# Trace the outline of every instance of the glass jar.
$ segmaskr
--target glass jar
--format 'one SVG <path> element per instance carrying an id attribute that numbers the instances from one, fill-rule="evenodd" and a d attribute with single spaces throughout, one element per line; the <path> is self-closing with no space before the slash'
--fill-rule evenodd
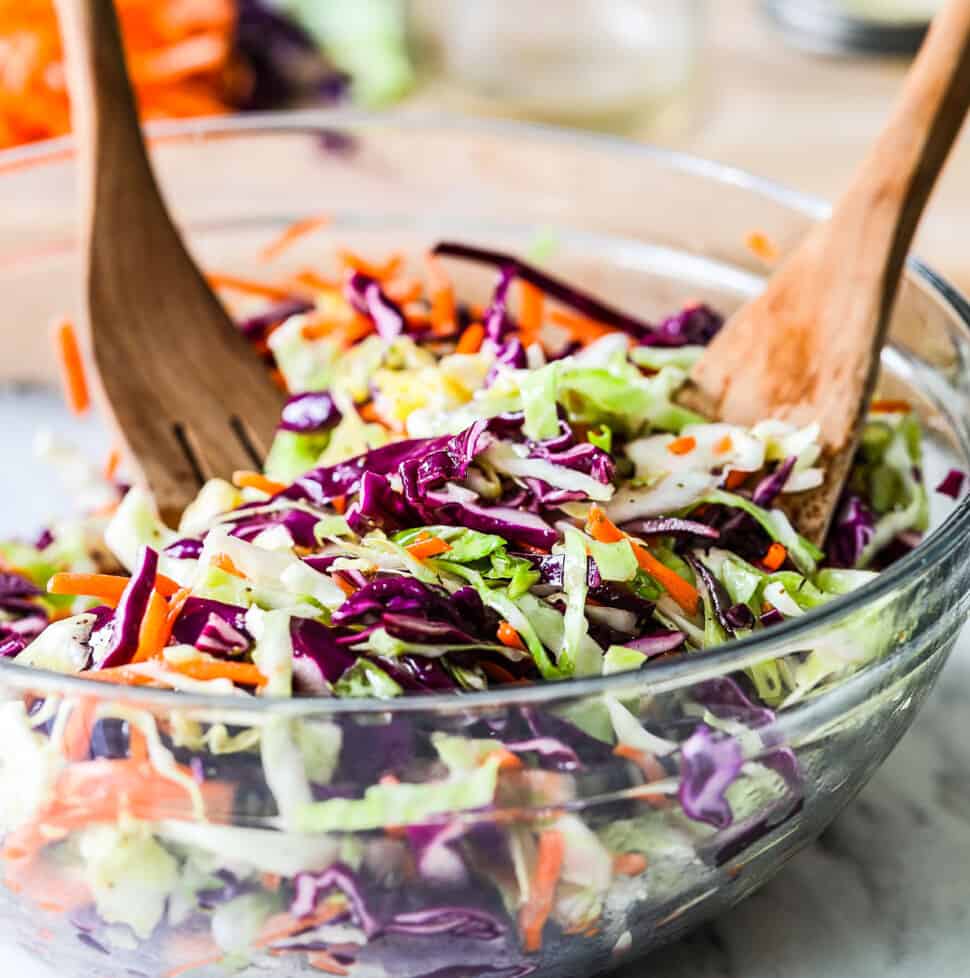
<path id="1" fill-rule="evenodd" d="M 416 62 L 442 98 L 462 110 L 513 115 L 598 129 L 662 131 L 682 124 L 689 115 L 696 83 L 706 0 L 531 0 L 527 4 L 505 0 L 412 0 L 409 9 L 409 31 Z"/>

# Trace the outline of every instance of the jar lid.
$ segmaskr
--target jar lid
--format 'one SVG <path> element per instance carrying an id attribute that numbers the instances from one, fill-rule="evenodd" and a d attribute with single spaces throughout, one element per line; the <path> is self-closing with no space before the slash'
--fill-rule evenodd
<path id="1" fill-rule="evenodd" d="M 875 16 L 860 17 L 851 15 L 841 5 L 828 0 L 763 0 L 763 6 L 767 13 L 782 29 L 791 43 L 799 48 L 818 53 L 860 52 L 873 54 L 906 55 L 915 53 L 921 44 L 929 25 L 925 19 L 903 20 L 896 18 L 879 19 Z"/>

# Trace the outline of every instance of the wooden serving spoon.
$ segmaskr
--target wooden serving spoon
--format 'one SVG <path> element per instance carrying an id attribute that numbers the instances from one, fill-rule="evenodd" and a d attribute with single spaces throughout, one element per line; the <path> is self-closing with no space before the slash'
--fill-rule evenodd
<path id="1" fill-rule="evenodd" d="M 815 421 L 820 424 L 826 480 L 818 489 L 787 498 L 786 509 L 801 533 L 820 545 L 824 539 L 851 465 L 861 425 L 877 377 L 880 355 L 907 254 L 922 213 L 970 105 L 970 0 L 950 0 L 935 19 L 891 117 L 828 221 L 815 227 L 775 273 L 762 294 L 738 311 L 717 335 L 695 367 L 682 402 L 707 416 L 747 426 L 767 418 L 780 418 L 802 425 Z"/>
<path id="2" fill-rule="evenodd" d="M 57 0 L 71 80 L 72 109 L 81 178 L 81 228 L 86 274 L 86 313 L 83 323 L 90 354 L 97 369 L 105 413 L 115 421 L 122 440 L 168 521 L 176 520 L 207 477 L 230 477 L 234 470 L 259 467 L 268 450 L 282 407 L 282 395 L 273 387 L 258 357 L 237 329 L 189 255 L 161 197 L 149 162 L 126 69 L 119 26 L 112 0 Z"/>

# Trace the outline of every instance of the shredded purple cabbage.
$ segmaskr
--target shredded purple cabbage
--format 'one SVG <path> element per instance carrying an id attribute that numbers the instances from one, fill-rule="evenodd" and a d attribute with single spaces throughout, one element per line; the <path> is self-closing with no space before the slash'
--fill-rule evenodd
<path id="1" fill-rule="evenodd" d="M 301 393 L 291 396 L 283 407 L 279 429 L 305 434 L 324 432 L 336 426 L 340 421 L 342 416 L 330 394 L 324 391 L 314 391 Z"/>
<path id="2" fill-rule="evenodd" d="M 740 743 L 733 736 L 717 736 L 707 725 L 699 725 L 694 732 L 681 746 L 681 782 L 679 790 L 679 799 L 685 813 L 691 819 L 707 823 L 720 830 L 732 824 L 733 815 L 724 793 L 740 774 L 744 759 Z"/>
<path id="3" fill-rule="evenodd" d="M 158 552 L 151 548 L 143 547 L 139 555 L 138 562 L 119 602 L 114 618 L 114 625 L 111 637 L 104 654 L 96 667 L 102 669 L 129 664 L 137 649 L 140 628 L 154 587 L 158 566 Z"/>
<path id="4" fill-rule="evenodd" d="M 955 500 L 959 498 L 962 494 L 966 477 L 966 473 L 959 469 L 951 468 L 943 479 L 936 488 L 936 492 L 943 494 Z"/>

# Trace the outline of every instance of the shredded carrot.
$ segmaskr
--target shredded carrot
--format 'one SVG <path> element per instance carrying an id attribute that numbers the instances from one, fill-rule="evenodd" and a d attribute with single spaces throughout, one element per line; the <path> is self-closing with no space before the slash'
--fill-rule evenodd
<path id="1" fill-rule="evenodd" d="M 165 600 L 157 590 L 152 591 L 140 628 L 137 649 L 131 662 L 136 663 L 146 661 L 161 651 L 163 638 L 167 641 L 166 629 L 168 606 Z"/>
<path id="2" fill-rule="evenodd" d="M 98 707 L 98 701 L 93 697 L 84 697 L 77 700 L 72 708 L 64 733 L 64 751 L 66 759 L 70 761 L 80 761 L 85 760 L 90 756 L 91 738 Z"/>
<path id="3" fill-rule="evenodd" d="M 331 500 L 331 506 L 338 515 L 343 515 L 347 509 L 347 496 L 339 496 Z"/>
<path id="4" fill-rule="evenodd" d="M 300 239 L 329 225 L 331 218 L 327 215 L 317 215 L 312 217 L 298 220 L 285 229 L 259 253 L 260 260 L 264 262 L 273 262 Z"/>
<path id="5" fill-rule="evenodd" d="M 690 453 L 695 449 L 697 444 L 696 439 L 692 436 L 684 436 L 673 439 L 667 446 L 668 452 L 675 455 L 684 455 Z"/>
<path id="6" fill-rule="evenodd" d="M 376 330 L 373 321 L 368 317 L 357 314 L 350 325 L 343 330 L 342 341 L 344 348 L 348 348 L 368 336 Z"/>
<path id="7" fill-rule="evenodd" d="M 741 487 L 748 479 L 750 473 L 737 470 L 730 470 L 725 480 L 725 488 L 730 491 Z"/>
<path id="8" fill-rule="evenodd" d="M 416 559 L 422 560 L 437 556 L 451 550 L 451 546 L 446 541 L 439 537 L 429 536 L 425 539 L 420 539 L 408 545 L 406 548 L 409 554 Z"/>
<path id="9" fill-rule="evenodd" d="M 690 615 L 696 612 L 700 594 L 690 583 L 660 562 L 642 545 L 623 534 L 608 518 L 603 510 L 595 505 L 590 508 L 587 523 L 588 532 L 596 539 L 602 542 L 616 542 L 626 537 L 629 541 L 639 566 L 664 587 L 676 603 Z"/>
<path id="10" fill-rule="evenodd" d="M 617 542 L 625 538 L 625 534 L 616 527 L 609 519 L 601 507 L 594 505 L 589 510 L 587 521 L 587 529 L 592 537 L 600 542 L 609 543 Z"/>
<path id="11" fill-rule="evenodd" d="M 370 401 L 358 408 L 358 413 L 362 420 L 368 423 L 376 423 L 381 424 L 383 421 L 373 401 Z"/>
<path id="12" fill-rule="evenodd" d="M 456 346 L 455 352 L 459 354 L 474 354 L 479 351 L 485 338 L 485 329 L 482 324 L 476 322 L 467 326 L 461 335 Z"/>
<path id="13" fill-rule="evenodd" d="M 733 441 L 730 435 L 726 435 L 714 445 L 714 450 L 715 454 L 727 454 L 733 450 Z"/>
<path id="14" fill-rule="evenodd" d="M 116 475 L 122 459 L 120 448 L 115 447 L 111 449 L 103 468 L 103 477 L 106 481 L 110 482 L 114 481 Z"/>
<path id="15" fill-rule="evenodd" d="M 631 539 L 631 544 L 639 566 L 664 587 L 676 603 L 686 612 L 691 615 L 696 613 L 700 595 L 694 586 L 658 560 L 645 548 Z"/>
<path id="16" fill-rule="evenodd" d="M 429 283 L 429 294 L 431 302 L 431 321 L 433 333 L 438 336 L 451 335 L 455 330 L 457 321 L 455 291 L 452 283 L 440 260 L 430 252 L 426 257 L 426 266 Z"/>
<path id="17" fill-rule="evenodd" d="M 518 678 L 505 668 L 497 663 L 487 659 L 482 659 L 479 664 L 483 671 L 492 679 L 502 684 L 511 685 L 528 685 L 528 680 Z"/>
<path id="18" fill-rule="evenodd" d="M 156 684 L 156 679 L 131 669 L 128 665 L 94 670 L 90 670 L 78 673 L 78 678 L 94 681 L 122 685 L 142 686 Z"/>
<path id="19" fill-rule="evenodd" d="M 53 330 L 55 346 L 60 367 L 65 398 L 70 409 L 76 416 L 86 412 L 90 405 L 90 397 L 78 340 L 73 323 L 68 319 L 61 319 L 55 323 Z"/>
<path id="20" fill-rule="evenodd" d="M 390 299 L 400 305 L 404 306 L 417 301 L 422 297 L 424 289 L 419 279 L 401 279 L 388 283 L 385 287 L 385 292 Z"/>
<path id="21" fill-rule="evenodd" d="M 497 635 L 499 641 L 504 645 L 508 647 L 523 650 L 526 648 L 517 630 L 507 621 L 503 620 L 499 625 Z"/>
<path id="22" fill-rule="evenodd" d="M 520 757 L 511 751 L 503 748 L 488 755 L 489 759 L 498 759 L 498 770 L 508 771 L 519 770 L 524 766 L 523 762 Z"/>
<path id="23" fill-rule="evenodd" d="M 617 853 L 613 860 L 613 868 L 615 873 L 619 875 L 630 876 L 637 876 L 643 873 L 647 869 L 648 863 L 646 857 L 641 853 L 637 852 Z"/>
<path id="24" fill-rule="evenodd" d="M 271 382 L 280 390 L 285 393 L 289 392 L 288 384 L 283 373 L 277 368 L 273 368 L 269 374 Z"/>
<path id="25" fill-rule="evenodd" d="M 315 317 L 310 319 L 302 325 L 300 330 L 302 338 L 310 342 L 323 339 L 333 334 L 337 328 L 336 324 L 329 318 L 319 317 Z"/>
<path id="26" fill-rule="evenodd" d="M 266 685 L 267 679 L 254 664 L 217 660 L 198 659 L 181 662 L 170 662 L 166 664 L 169 669 L 182 675 L 201 681 L 207 681 L 224 678 L 238 685 L 260 687 Z"/>
<path id="27" fill-rule="evenodd" d="M 520 304 L 519 323 L 521 332 L 529 337 L 536 337 L 542 326 L 543 322 L 545 297 L 543 292 L 530 282 L 520 281 L 519 286 Z"/>
<path id="28" fill-rule="evenodd" d="M 762 559 L 763 566 L 770 571 L 776 571 L 783 565 L 788 556 L 786 548 L 781 544 L 777 542 L 773 542 Z"/>
<path id="29" fill-rule="evenodd" d="M 286 485 L 269 479 L 260 473 L 254 471 L 238 470 L 233 473 L 232 480 L 233 484 L 239 488 L 252 488 L 263 492 L 271 496 L 275 496 L 286 489 Z"/>
<path id="30" fill-rule="evenodd" d="M 129 726 L 129 737 L 128 756 L 131 761 L 148 761 L 149 753 L 147 740 L 142 732 L 136 726 Z"/>
<path id="31" fill-rule="evenodd" d="M 48 592 L 52 594 L 84 596 L 100 599 L 104 604 L 115 607 L 120 600 L 130 579 L 119 575 L 74 573 L 62 572 L 54 575 L 48 583 Z M 179 585 L 164 575 L 156 575 L 155 587 L 163 597 L 169 597 L 179 590 Z"/>
<path id="32" fill-rule="evenodd" d="M 912 410 L 912 406 L 907 400 L 897 400 L 881 399 L 870 402 L 869 411 L 876 413 L 907 413 Z"/>
<path id="33" fill-rule="evenodd" d="M 256 947 L 265 947 L 277 941 L 291 937 L 301 932 L 317 927 L 330 921 L 346 912 L 344 905 L 335 902 L 324 904 L 311 915 L 303 917 L 296 918 L 284 913 L 269 918 L 265 923 L 259 937 L 254 943 Z"/>
<path id="34" fill-rule="evenodd" d="M 340 288 L 339 284 L 335 281 L 324 278 L 312 269 L 303 269 L 294 277 L 294 281 L 298 284 L 315 291 L 321 291 L 325 292 L 338 290 Z"/>
<path id="35" fill-rule="evenodd" d="M 224 553 L 219 553 L 214 556 L 211 561 L 211 565 L 233 576 L 245 579 L 246 575 L 237 567 L 229 555 Z"/>
<path id="36" fill-rule="evenodd" d="M 160 640 L 162 649 L 167 644 L 172 634 L 175 625 L 182 612 L 187 601 L 191 594 L 190 588 L 180 588 L 171 598 L 167 610 L 164 628 Z"/>
<path id="37" fill-rule="evenodd" d="M 339 259 L 344 266 L 350 270 L 363 274 L 380 282 L 390 279 L 399 272 L 404 263 L 404 256 L 398 253 L 393 254 L 382 264 L 376 264 L 369 262 L 350 250 L 340 248 L 337 253 Z"/>
<path id="38" fill-rule="evenodd" d="M 330 577 L 338 587 L 342 590 L 345 595 L 349 597 L 354 594 L 356 589 L 354 587 L 345 577 L 338 573 L 334 573 Z"/>
<path id="39" fill-rule="evenodd" d="M 748 248 L 755 256 L 764 261 L 770 263 L 778 259 L 778 249 L 765 233 L 760 231 L 751 231 L 746 238 L 746 244 Z"/>
<path id="40" fill-rule="evenodd" d="M 263 872 L 260 877 L 260 882 L 264 889 L 273 892 L 278 891 L 282 882 L 282 877 L 277 873 Z"/>
<path id="41" fill-rule="evenodd" d="M 209 272 L 206 277 L 209 283 L 213 288 L 231 290 L 276 301 L 282 301 L 294 298 L 291 290 L 275 285 L 251 279 L 215 272 Z"/>
<path id="42" fill-rule="evenodd" d="M 568 330 L 572 340 L 577 341 L 586 346 L 603 336 L 616 331 L 610 327 L 591 319 L 561 310 L 552 310 L 549 315 L 550 321 Z"/>
<path id="43" fill-rule="evenodd" d="M 225 952 L 220 951 L 207 957 L 195 960 L 175 967 L 164 973 L 162 978 L 178 978 L 190 972 L 214 964 L 218 964 L 225 956 Z"/>
<path id="44" fill-rule="evenodd" d="M 536 865 L 530 888 L 529 900 L 520 910 L 519 921 L 524 951 L 531 953 L 538 952 L 542 946 L 542 932 L 554 906 L 555 894 L 562 868 L 565 849 L 564 837 L 559 831 L 547 830 L 540 833 Z"/>
<path id="45" fill-rule="evenodd" d="M 319 950 L 317 951 L 312 951 L 308 953 L 307 962 L 310 967 L 328 974 L 339 976 L 347 976 L 350 972 L 344 967 L 326 951 Z"/>

